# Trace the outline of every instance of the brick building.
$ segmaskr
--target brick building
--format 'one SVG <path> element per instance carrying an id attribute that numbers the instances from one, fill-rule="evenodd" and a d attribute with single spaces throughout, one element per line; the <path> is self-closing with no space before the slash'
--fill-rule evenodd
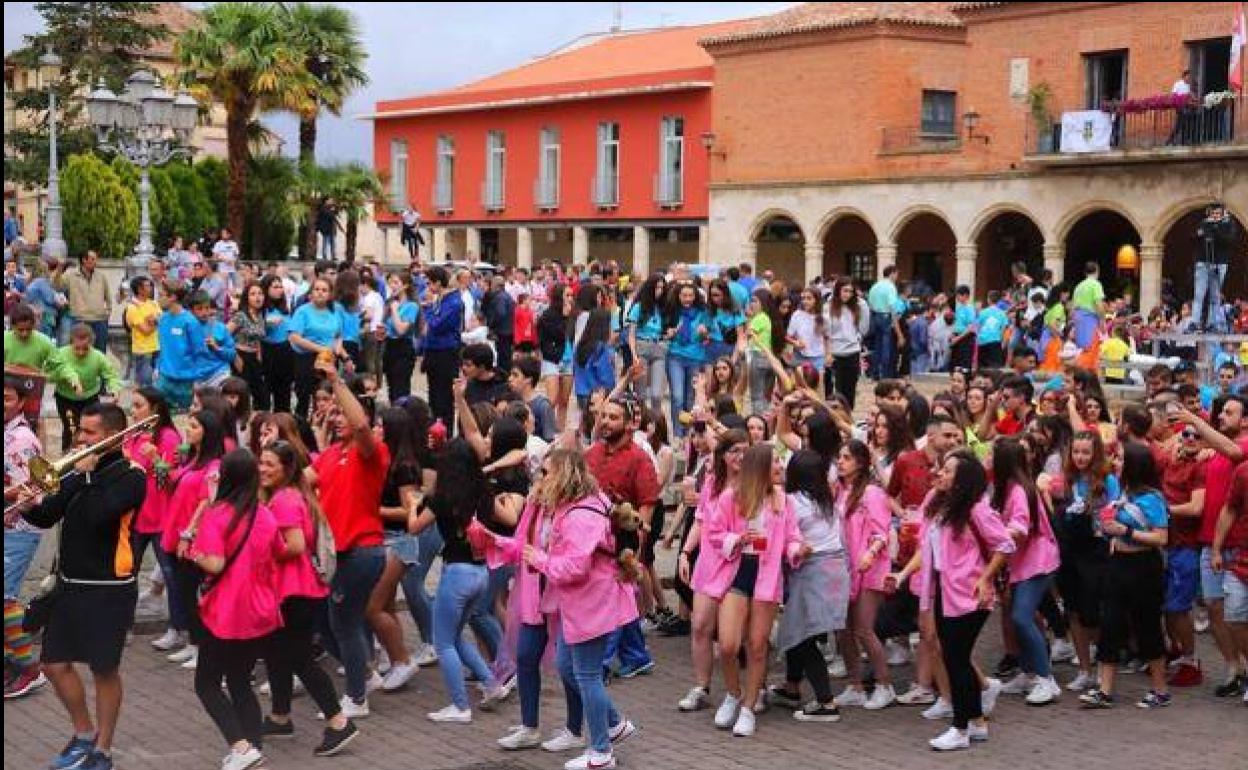
<path id="1" fill-rule="evenodd" d="M 581 262 L 612 259 L 639 273 L 672 261 L 706 261 L 709 155 L 701 137 L 711 132 L 712 59 L 697 42 L 704 37 L 730 33 L 739 22 L 589 36 L 528 64 L 445 92 L 379 102 L 373 115 L 375 167 L 390 177 L 392 210 L 398 212 L 411 202 L 422 214 L 426 240 L 436 258 L 478 258 L 525 266 L 544 259 Z M 394 227 L 397 215 L 378 218 Z"/>
<path id="2" fill-rule="evenodd" d="M 1110 289 L 1137 291 L 1144 311 L 1158 303 L 1164 278 L 1172 281 L 1179 296 L 1190 296 L 1195 227 L 1209 202 L 1223 199 L 1241 222 L 1248 222 L 1248 123 L 1242 101 L 1209 101 L 1185 108 L 1131 101 L 1169 92 L 1185 69 L 1191 69 L 1196 99 L 1226 91 L 1234 3 L 1013 2 L 1009 3 L 833 3 L 807 3 L 702 39 L 715 65 L 710 194 L 711 261 L 726 264 L 747 260 L 795 280 L 836 272 L 869 281 L 887 264 L 896 262 L 904 279 L 920 279 L 937 289 L 970 283 L 978 293 L 1007 284 L 1009 263 L 1020 260 L 1057 276 L 1081 275 L 1084 262 L 1098 260 Z M 1114 256 L 1125 243 L 1137 247 L 1141 262 L 1135 275 L 1118 274 Z M 1232 270 L 1228 294 L 1248 295 L 1248 270 Z M 1248 266 L 1243 239 L 1237 249 Z"/>

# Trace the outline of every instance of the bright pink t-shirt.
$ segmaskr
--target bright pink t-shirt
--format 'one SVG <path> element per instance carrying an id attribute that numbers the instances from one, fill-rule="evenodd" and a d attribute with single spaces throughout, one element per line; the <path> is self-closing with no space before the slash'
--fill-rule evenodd
<path id="1" fill-rule="evenodd" d="M 201 502 L 208 499 L 210 489 L 216 482 L 220 464 L 220 460 L 213 460 L 198 468 L 188 466 L 174 473 L 173 488 L 166 511 L 160 544 L 163 550 L 170 553 L 176 552 L 181 532 L 189 525 L 195 511 Z"/>
<path id="2" fill-rule="evenodd" d="M 1200 531 L 1200 542 L 1204 545 L 1211 545 L 1214 537 L 1217 521 L 1230 493 L 1232 481 L 1237 464 L 1221 453 L 1218 453 L 1208 461 L 1206 472 L 1206 493 Z M 1235 442 L 1248 455 L 1248 437 L 1241 437 Z"/>
<path id="3" fill-rule="evenodd" d="M 267 504 L 274 517 L 280 535 L 287 529 L 298 528 L 303 532 L 305 551 L 296 557 L 277 562 L 279 601 L 289 597 L 323 598 L 328 594 L 328 588 L 319 578 L 313 566 L 311 557 L 317 548 L 316 533 L 311 514 L 301 493 L 293 487 L 285 487 L 277 492 Z"/>
<path id="4" fill-rule="evenodd" d="M 227 529 L 235 511 L 227 503 L 216 503 L 206 510 L 200 522 L 191 553 L 228 559 L 238 549 L 238 555 L 221 574 L 212 578 L 213 584 L 200 599 L 200 613 L 203 624 L 216 638 L 230 640 L 247 640 L 264 637 L 281 626 L 281 618 L 277 579 L 277 556 L 282 548 L 272 510 L 260 504 L 255 511 L 255 520 L 249 531 L 246 519 L 241 520 L 227 536 Z"/>
<path id="5" fill-rule="evenodd" d="M 180 438 L 176 430 L 170 427 L 165 427 L 160 430 L 154 441 L 148 432 L 139 433 L 127 440 L 123 445 L 123 451 L 129 460 L 143 469 L 147 476 L 146 492 L 143 503 L 135 519 L 133 527 L 136 532 L 143 534 L 161 533 L 170 498 L 168 487 L 160 488 L 154 468 L 155 463 L 142 448 L 152 443 L 156 446 L 159 459 L 171 466 L 175 464 Z M 170 471 L 170 483 L 174 474 Z"/>

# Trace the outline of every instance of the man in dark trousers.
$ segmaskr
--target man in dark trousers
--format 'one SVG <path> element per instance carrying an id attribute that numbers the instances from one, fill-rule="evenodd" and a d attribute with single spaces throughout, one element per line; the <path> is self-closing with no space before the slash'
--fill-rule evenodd
<path id="1" fill-rule="evenodd" d="M 452 385 L 460 370 L 460 351 L 463 345 L 461 335 L 464 325 L 464 306 L 458 290 L 449 287 L 449 277 L 445 269 L 439 266 L 432 266 L 424 273 L 429 286 L 422 304 L 426 322 L 426 332 L 422 370 L 427 374 L 430 410 L 435 419 L 440 418 L 449 431 L 455 424 Z"/>
<path id="2" fill-rule="evenodd" d="M 1230 257 L 1236 242 L 1237 224 L 1222 203 L 1215 203 L 1209 207 L 1207 216 L 1197 228 L 1198 251 L 1194 277 L 1193 322 L 1198 331 L 1227 332 L 1226 317 L 1222 307 L 1221 288 L 1225 280 L 1230 262 Z"/>
<path id="3" fill-rule="evenodd" d="M 516 302 L 505 289 L 505 281 L 500 275 L 492 278 L 490 290 L 482 300 L 483 313 L 488 327 L 494 339 L 497 352 L 497 368 L 505 374 L 509 373 L 511 369 L 514 344 L 515 314 Z"/>
<path id="4" fill-rule="evenodd" d="M 44 529 L 61 524 L 57 568 L 61 590 L 51 606 L 43 639 L 42 664 L 72 722 L 73 734 L 53 766 L 112 770 L 111 748 L 122 702 L 121 657 L 133 619 L 137 597 L 136 570 L 130 543 L 131 522 L 145 499 L 146 475 L 123 456 L 120 447 L 82 460 L 62 481 L 59 490 L 36 504 L 28 500 L 22 513 L 27 522 Z M 125 430 L 127 422 L 124 411 L 115 404 L 97 403 L 84 408 L 75 441 L 76 446 L 90 446 Z M 93 674 L 98 730 L 90 718 L 83 683 L 73 664 L 86 663 Z"/>

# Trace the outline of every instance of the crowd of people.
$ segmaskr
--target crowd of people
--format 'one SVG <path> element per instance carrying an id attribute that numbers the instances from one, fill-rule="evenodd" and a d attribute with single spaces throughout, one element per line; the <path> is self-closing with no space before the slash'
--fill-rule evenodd
<path id="1" fill-rule="evenodd" d="M 518 694 L 520 724 L 498 739 L 499 749 L 577 752 L 567 769 L 615 767 L 614 747 L 639 730 L 614 704 L 604 683 L 654 671 L 647 634 L 689 637 L 693 681 L 672 700 L 682 713 L 714 708 L 713 726 L 745 738 L 766 727 L 758 715 L 769 705 L 805 722 L 837 722 L 848 708 L 922 707 L 923 719 L 949 723 L 929 743 L 942 752 L 985 742 L 998 696 L 1051 705 L 1069 691 L 1087 710 L 1115 707 L 1121 670 L 1149 674 L 1140 710 L 1171 706 L 1173 688 L 1205 686 L 1248 705 L 1248 428 L 1243 368 L 1235 350 L 1223 352 L 1208 383 L 1191 367 L 1152 366 L 1144 374 L 1144 398 L 1124 405 L 1106 398 L 1099 356 L 1131 321 L 1104 295 L 1093 264 L 1070 292 L 1018 272 L 1016 289 L 977 306 L 964 286 L 919 313 L 890 265 L 870 288 L 841 277 L 794 288 L 742 265 L 702 280 L 683 264 L 636 281 L 610 263 L 481 274 L 414 262 L 410 269 L 319 263 L 301 280 L 239 262 L 226 275 L 199 259 L 182 270 L 162 261 L 131 283 L 124 317 L 130 348 L 126 375 L 99 347 L 108 334 L 74 312 L 64 346 L 33 295 L 5 309 L 6 698 L 24 696 L 49 679 L 72 717 L 72 736 L 51 767 L 108 770 L 121 701 L 120 661 L 137 603 L 168 611 L 168 629 L 149 644 L 194 675 L 194 690 L 227 745 L 224 770 L 257 767 L 268 740 L 295 735 L 290 705 L 298 680 L 326 718 L 316 755 L 338 754 L 362 733 L 357 723 L 425 668 L 437 665 L 447 705 L 426 715 L 434 723 L 467 723 Z M 144 426 L 82 458 L 53 491 L 31 484 L 30 460 L 42 452 L 38 387 L 53 384 L 64 449 L 92 446 L 127 431 L 128 415 Z M 24 605 L 17 597 L 43 529 L 60 524 L 54 589 Z M 541 677 L 557 674 L 568 704 L 555 731 L 540 731 Z M 997 608 L 1006 653 L 992 666 L 976 660 L 976 640 Z M 937 394 L 925 397 L 908 378 L 925 371 L 949 371 Z M 88 663 L 95 683 L 97 710 L 91 718 L 74 662 Z M 1208 623 L 1220 660 L 1197 658 L 1196 626 Z M 395 602 L 401 588 L 419 643 L 410 647 Z M 656 568 L 656 550 L 678 548 L 674 575 Z M 899 687 L 891 668 L 914 659 L 914 682 Z M 320 660 L 323 653 L 342 666 L 342 693 Z M 768 685 L 771 655 L 783 652 L 784 672 Z M 149 548 L 157 565 L 139 593 Z M 1055 665 L 1070 663 L 1074 677 L 1060 682 Z M 858 404 L 866 372 L 872 404 Z M 427 576 L 442 559 L 433 593 Z"/>

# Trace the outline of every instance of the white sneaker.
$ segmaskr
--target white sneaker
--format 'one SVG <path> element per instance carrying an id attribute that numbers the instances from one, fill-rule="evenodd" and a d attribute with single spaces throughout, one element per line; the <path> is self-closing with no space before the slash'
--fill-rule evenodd
<path id="1" fill-rule="evenodd" d="M 733 735 L 739 737 L 749 737 L 753 735 L 755 731 L 756 722 L 755 715 L 752 709 L 740 709 L 736 720 L 731 731 Z"/>
<path id="2" fill-rule="evenodd" d="M 192 658 L 197 654 L 197 646 L 192 644 L 186 644 L 184 647 L 166 656 L 167 660 L 173 663 L 183 663 Z"/>
<path id="3" fill-rule="evenodd" d="M 1020 673 L 1001 686 L 1001 693 L 1011 695 L 1025 695 L 1030 692 L 1033 686 L 1033 681 L 1031 676 L 1025 673 Z"/>
<path id="4" fill-rule="evenodd" d="M 904 693 L 896 698 L 898 704 L 909 706 L 930 705 L 934 703 L 937 697 L 934 691 L 916 682 Z"/>
<path id="5" fill-rule="evenodd" d="M 1050 659 L 1052 663 L 1058 663 L 1068 661 L 1074 658 L 1076 653 L 1073 644 L 1064 639 L 1055 639 L 1051 650 Z"/>
<path id="6" fill-rule="evenodd" d="M 251 747 L 245 752 L 240 753 L 235 751 L 230 751 L 223 760 L 221 766 L 222 770 L 247 770 L 261 763 L 264 759 L 263 754 L 256 747 Z"/>
<path id="7" fill-rule="evenodd" d="M 989 728 L 986 720 L 979 724 L 972 722 L 968 724 L 968 737 L 973 742 L 986 742 L 989 738 Z"/>
<path id="8" fill-rule="evenodd" d="M 986 678 L 987 686 L 981 693 L 981 710 L 984 716 L 990 716 L 993 712 L 1002 689 L 1002 683 L 998 679 L 991 677 Z"/>
<path id="9" fill-rule="evenodd" d="M 756 715 L 766 713 L 769 709 L 769 703 L 766 689 L 763 688 L 759 690 L 753 710 Z"/>
<path id="10" fill-rule="evenodd" d="M 863 705 L 866 710 L 880 710 L 886 708 L 896 702 L 896 697 L 894 688 L 890 685 L 877 685 L 874 689 L 871 695 Z"/>
<path id="11" fill-rule="evenodd" d="M 889 638 L 885 644 L 887 656 L 887 664 L 890 666 L 901 666 L 910 662 L 911 658 L 911 652 L 909 648 Z"/>
<path id="12" fill-rule="evenodd" d="M 387 692 L 392 692 L 404 687 L 419 670 L 419 668 L 414 662 L 410 661 L 407 663 L 402 663 L 391 666 L 383 678 L 382 689 Z"/>
<path id="13" fill-rule="evenodd" d="M 168 628 L 163 635 L 150 641 L 151 646 L 155 649 L 162 652 L 169 652 L 178 648 L 183 645 L 185 641 L 180 633 L 172 628 Z"/>
<path id="14" fill-rule="evenodd" d="M 370 693 L 383 688 L 386 680 L 375 670 L 371 672 L 369 677 L 366 682 L 366 693 Z"/>
<path id="15" fill-rule="evenodd" d="M 349 695 L 344 694 L 340 701 L 340 705 L 343 715 L 350 719 L 366 718 L 371 714 L 367 697 L 360 703 L 355 702 Z"/>
<path id="16" fill-rule="evenodd" d="M 1061 688 L 1051 676 L 1036 679 L 1036 683 L 1025 699 L 1026 704 L 1034 706 L 1041 706 L 1055 702 L 1060 698 Z"/>
<path id="17" fill-rule="evenodd" d="M 180 667 L 185 670 L 189 670 L 193 671 L 197 668 L 198 654 L 198 649 L 196 646 L 191 656 L 182 662 Z"/>
<path id="18" fill-rule="evenodd" d="M 709 707 L 709 692 L 706 688 L 699 686 L 695 686 L 689 690 L 685 697 L 678 702 L 678 710 L 685 712 L 697 711 Z"/>
<path id="19" fill-rule="evenodd" d="M 537 748 L 542 744 L 540 731 L 534 728 L 522 727 L 497 740 L 497 744 L 503 749 L 511 751 Z"/>
<path id="20" fill-rule="evenodd" d="M 936 738 L 930 740 L 929 743 L 932 749 L 939 751 L 947 751 L 967 749 L 970 747 L 970 740 L 968 732 L 959 730 L 955 728 L 951 727 L 949 729 Z"/>
<path id="21" fill-rule="evenodd" d="M 386 650 L 383 648 L 378 651 L 376 659 L 376 664 L 375 668 L 378 673 L 384 676 L 392 667 L 392 662 Z"/>
<path id="22" fill-rule="evenodd" d="M 167 614 L 167 603 L 163 595 L 158 596 L 151 593 L 150 590 L 145 590 L 140 595 L 136 603 L 136 615 L 155 616 L 163 616 Z"/>
<path id="23" fill-rule="evenodd" d="M 414 663 L 421 667 L 426 667 L 436 665 L 438 661 L 438 657 L 435 649 L 432 644 L 422 643 L 416 649 L 413 654 Z"/>
<path id="24" fill-rule="evenodd" d="M 935 703 L 920 714 L 923 719 L 934 721 L 942 720 L 951 718 L 954 714 L 951 704 L 943 698 L 938 697 Z"/>
<path id="25" fill-rule="evenodd" d="M 1066 685 L 1066 689 L 1073 692 L 1082 692 L 1097 684 L 1096 677 L 1087 672 L 1080 671 L 1076 677 Z"/>
<path id="26" fill-rule="evenodd" d="M 564 764 L 565 770 L 606 770 L 617 766 L 613 753 L 601 753 L 590 750 Z"/>
<path id="27" fill-rule="evenodd" d="M 634 723 L 627 719 L 620 719 L 622 720 L 609 730 L 609 740 L 612 745 L 623 743 L 638 732 L 637 728 Z"/>
<path id="28" fill-rule="evenodd" d="M 427 713 L 427 717 L 430 721 L 445 723 L 457 723 L 466 724 L 472 722 L 472 711 L 469 709 L 461 709 L 452 704 L 445 707 L 439 711 Z"/>
<path id="29" fill-rule="evenodd" d="M 845 659 L 839 655 L 835 655 L 829 664 L 827 669 L 829 677 L 836 679 L 845 679 L 848 675 Z"/>
<path id="30" fill-rule="evenodd" d="M 587 743 L 583 737 L 574 735 L 565 727 L 561 727 L 553 733 L 549 739 L 541 743 L 541 748 L 546 751 L 554 753 L 584 748 Z"/>
<path id="31" fill-rule="evenodd" d="M 733 725 L 736 719 L 738 711 L 740 707 L 740 700 L 730 694 L 726 694 L 723 701 L 717 710 L 714 719 L 714 723 L 717 728 L 723 729 L 727 729 Z"/>
<path id="32" fill-rule="evenodd" d="M 847 687 L 844 691 L 835 697 L 833 703 L 839 708 L 843 708 L 851 706 L 864 706 L 867 702 L 868 698 L 864 690 Z"/>

